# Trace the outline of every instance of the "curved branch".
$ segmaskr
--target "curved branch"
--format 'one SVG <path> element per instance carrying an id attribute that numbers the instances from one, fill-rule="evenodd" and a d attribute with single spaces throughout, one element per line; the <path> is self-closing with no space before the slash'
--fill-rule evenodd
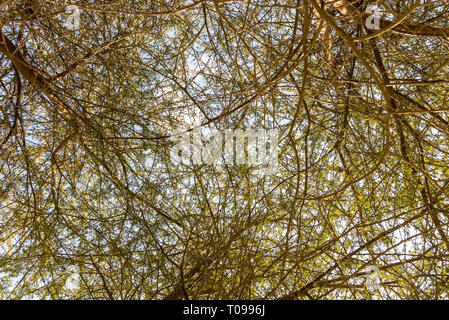
<path id="1" fill-rule="evenodd" d="M 30 82 L 32 86 L 45 94 L 54 105 L 56 110 L 72 127 L 76 131 L 85 126 L 85 121 L 79 117 L 76 113 L 59 98 L 49 80 L 45 78 L 40 74 L 39 70 L 30 64 L 15 45 L 5 36 L 0 29 L 0 52 L 7 56 L 24 78 Z"/>
<path id="2" fill-rule="evenodd" d="M 19 115 L 19 108 L 21 99 L 21 95 L 22 85 L 20 75 L 16 67 L 13 64 L 14 72 L 15 70 L 16 86 L 16 102 L 14 108 L 14 117 L 13 124 L 10 129 L 8 134 L 5 138 L 0 145 L 0 151 L 3 147 L 8 141 L 17 127 L 17 122 Z"/>

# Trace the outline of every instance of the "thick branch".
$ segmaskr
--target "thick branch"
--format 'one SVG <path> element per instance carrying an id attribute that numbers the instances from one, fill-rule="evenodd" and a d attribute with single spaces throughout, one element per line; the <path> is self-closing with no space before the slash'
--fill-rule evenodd
<path id="1" fill-rule="evenodd" d="M 44 93 L 54 105 L 57 111 L 72 127 L 75 131 L 85 126 L 85 122 L 58 97 L 50 82 L 39 73 L 38 69 L 32 66 L 26 59 L 15 45 L 5 36 L 0 29 L 0 52 L 7 56 L 26 80 L 28 80 L 34 88 Z"/>

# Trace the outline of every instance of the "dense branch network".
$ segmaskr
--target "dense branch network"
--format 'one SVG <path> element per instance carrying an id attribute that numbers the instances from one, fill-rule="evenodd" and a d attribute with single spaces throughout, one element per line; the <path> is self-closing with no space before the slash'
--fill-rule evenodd
<path id="1" fill-rule="evenodd" d="M 67 28 L 66 1 L 0 1 L 0 298 L 155 299 L 448 299 L 449 201 L 449 122 L 448 115 L 449 33 L 447 1 L 256 0 L 222 1 L 77 1 L 81 19 L 77 29 Z M 278 168 L 272 175 L 261 175 L 258 165 L 229 163 L 180 165 L 172 162 L 169 154 L 176 141 L 174 132 L 192 131 L 194 127 L 208 130 L 251 129 L 277 130 L 279 134 Z M 374 290 L 365 287 L 368 266 L 378 267 L 381 284 Z M 373 13 L 366 9 L 374 4 L 379 10 L 379 28 L 370 29 L 366 23 Z M 72 265 L 80 275 L 76 289 L 66 286 Z"/>

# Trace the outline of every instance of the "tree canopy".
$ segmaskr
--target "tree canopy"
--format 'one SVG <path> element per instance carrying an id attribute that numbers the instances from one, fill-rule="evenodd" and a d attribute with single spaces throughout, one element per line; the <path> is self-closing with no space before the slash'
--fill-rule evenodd
<path id="1" fill-rule="evenodd" d="M 69 1 L 1 0 L 0 13 L 0 299 L 447 299 L 449 283 L 449 116 L 449 2 L 444 0 L 243 0 Z M 220 163 L 174 164 L 169 155 L 176 142 L 176 132 L 190 132 L 194 127 L 222 132 L 230 129 L 278 131 L 278 167 L 270 174 L 261 174 L 260 166 L 252 164 Z M 379 268 L 380 284 L 373 289 L 365 287 L 370 265 Z M 80 26 L 69 28 L 67 6 L 76 5 Z M 80 277 L 75 289 L 66 285 L 74 266 Z"/>

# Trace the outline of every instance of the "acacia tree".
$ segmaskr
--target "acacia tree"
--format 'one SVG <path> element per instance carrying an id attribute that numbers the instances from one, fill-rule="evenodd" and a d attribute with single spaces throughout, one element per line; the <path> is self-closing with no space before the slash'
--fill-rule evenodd
<path id="1" fill-rule="evenodd" d="M 7 299 L 35 298 L 114 299 L 339 299 L 382 298 L 435 299 L 448 297 L 448 188 L 449 184 L 448 149 L 449 2 L 445 1 L 256 0 L 190 1 L 68 1 L 4 0 L 0 2 L 0 297 Z M 174 164 L 170 159 L 174 132 L 190 131 L 194 126 L 223 132 L 230 129 L 276 129 L 279 133 L 278 169 L 270 175 L 260 175 L 260 165 L 226 163 Z M 366 289 L 367 266 L 378 266 L 381 283 L 374 291 Z M 68 5 L 76 5 L 81 15 L 78 28 L 67 28 Z M 75 265 L 80 277 L 76 288 L 67 287 L 68 270 Z M 370 5 L 379 7 L 379 24 L 373 28 L 373 17 Z"/>

